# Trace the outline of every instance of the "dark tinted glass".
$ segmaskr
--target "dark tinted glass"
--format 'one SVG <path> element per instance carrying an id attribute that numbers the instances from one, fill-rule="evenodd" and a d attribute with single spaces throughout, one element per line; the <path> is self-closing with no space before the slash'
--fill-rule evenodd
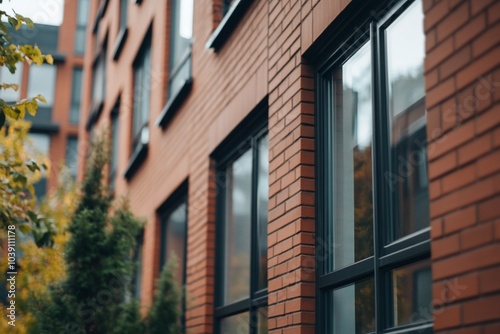
<path id="1" fill-rule="evenodd" d="M 417 1 L 388 27 L 385 33 L 387 48 L 387 70 L 389 97 L 391 171 L 385 175 L 386 181 L 390 187 L 393 203 L 394 223 L 389 241 L 400 238 L 429 226 L 429 205 L 427 167 L 425 93 L 423 65 L 425 54 L 425 37 L 423 29 L 423 17 L 421 1 Z"/>
<path id="2" fill-rule="evenodd" d="M 331 310 L 329 320 L 329 326 L 328 333 L 339 334 L 364 334 L 369 333 L 375 330 L 375 291 L 373 279 L 368 279 L 331 291 L 328 296 L 328 303 Z"/>
<path id="3" fill-rule="evenodd" d="M 72 89 L 72 94 L 70 114 L 70 122 L 76 125 L 79 121 L 80 113 L 80 108 L 82 88 L 82 76 L 83 72 L 81 68 L 73 68 Z"/>
<path id="4" fill-rule="evenodd" d="M 185 258 L 185 247 L 187 223 L 187 206 L 186 201 L 183 201 L 173 208 L 170 214 L 163 219 L 163 248 L 164 254 L 162 254 L 163 264 L 171 259 L 175 257 L 177 262 L 177 266 L 175 276 L 177 283 L 182 286 L 184 283 L 184 275 L 186 259 Z"/>
<path id="5" fill-rule="evenodd" d="M 243 313 L 224 318 L 221 321 L 221 334 L 230 334 L 245 333 L 249 333 L 249 325 L 250 319 L 249 312 L 245 312 Z"/>
<path id="6" fill-rule="evenodd" d="M 226 210 L 225 233 L 224 288 L 225 286 L 224 300 L 224 304 L 228 304 L 249 296 L 250 288 L 250 269 L 251 247 L 251 214 L 252 192 L 252 150 L 250 149 L 227 167 L 226 192 Z"/>
<path id="7" fill-rule="evenodd" d="M 432 280 L 430 260 L 419 262 L 400 268 L 391 271 L 392 289 L 392 302 L 393 316 L 392 318 L 394 326 L 399 326 L 417 322 L 427 322 L 432 321 L 432 317 L 433 311 L 431 299 L 432 295 L 431 289 L 432 285 Z"/>

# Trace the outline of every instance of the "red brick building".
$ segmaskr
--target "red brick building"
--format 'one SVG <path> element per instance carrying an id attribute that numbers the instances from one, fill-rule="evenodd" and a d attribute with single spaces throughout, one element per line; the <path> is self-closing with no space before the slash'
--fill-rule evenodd
<path id="1" fill-rule="evenodd" d="M 86 152 L 88 139 L 97 127 L 110 128 L 112 156 L 108 178 L 117 195 L 128 195 L 134 213 L 147 219 L 139 254 L 141 269 L 135 280 L 136 294 L 145 310 L 152 300 L 155 282 L 163 265 L 173 253 L 181 260 L 177 280 L 186 286 L 184 325 L 188 333 L 500 333 L 500 2 L 492 0 L 418 0 L 380 1 L 304 0 L 298 1 L 222 0 L 104 0 L 92 2 L 85 50 L 82 106 L 80 152 Z"/>

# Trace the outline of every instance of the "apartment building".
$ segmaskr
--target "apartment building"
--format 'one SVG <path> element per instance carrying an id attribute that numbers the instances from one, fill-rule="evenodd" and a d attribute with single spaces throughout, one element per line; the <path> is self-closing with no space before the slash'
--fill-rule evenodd
<path id="1" fill-rule="evenodd" d="M 57 185 L 57 175 L 62 163 L 69 167 L 71 173 L 76 177 L 78 155 L 77 151 L 78 125 L 80 117 L 80 104 L 82 88 L 83 60 L 85 34 L 89 5 L 84 0 L 78 9 L 75 1 L 66 1 L 64 8 L 64 19 L 61 26 L 41 24 L 35 24 L 32 30 L 24 25 L 19 31 L 9 31 L 15 44 L 36 44 L 44 54 L 51 54 L 54 59 L 54 65 L 44 64 L 40 66 L 31 66 L 26 63 L 18 64 L 16 73 L 12 74 L 5 68 L 1 68 L 0 77 L 2 82 L 15 83 L 19 85 L 19 91 L 7 90 L 1 90 L 0 95 L 4 100 L 13 102 L 28 97 L 32 97 L 41 94 L 46 98 L 47 103 L 40 103 L 36 117 L 27 115 L 26 119 L 32 123 L 30 134 L 31 141 L 37 150 L 49 157 L 52 163 L 51 173 L 34 186 L 38 197 L 42 197 Z"/>
<path id="2" fill-rule="evenodd" d="M 191 333 L 500 333 L 500 50 L 500 1 L 494 0 L 286 0 L 167 0 L 92 0 L 85 48 L 79 152 L 88 151 L 88 140 L 97 128 L 108 128 L 113 149 L 108 178 L 117 196 L 127 195 L 134 213 L 147 219 L 137 255 L 140 265 L 135 281 L 135 294 L 145 309 L 150 305 L 158 273 L 173 254 L 178 258 L 177 281 L 186 288 L 184 328 Z M 79 163 L 80 178 L 85 166 Z"/>

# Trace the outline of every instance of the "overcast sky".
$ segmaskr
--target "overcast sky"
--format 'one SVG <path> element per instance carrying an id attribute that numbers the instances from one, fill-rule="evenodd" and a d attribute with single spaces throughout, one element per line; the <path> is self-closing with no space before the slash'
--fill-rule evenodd
<path id="1" fill-rule="evenodd" d="M 64 0 L 3 0 L 3 2 L 0 6 L 0 8 L 8 13 L 12 14 L 12 9 L 20 14 L 31 18 L 34 22 L 38 23 L 55 25 L 59 25 L 62 23 L 63 15 L 63 10 Z M 69 0 L 74 1 L 76 0 Z"/>

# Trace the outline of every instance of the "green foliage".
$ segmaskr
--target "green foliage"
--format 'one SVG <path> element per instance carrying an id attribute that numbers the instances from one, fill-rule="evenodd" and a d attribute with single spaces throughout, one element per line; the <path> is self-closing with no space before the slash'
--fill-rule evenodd
<path id="1" fill-rule="evenodd" d="M 133 308 L 125 307 L 124 302 L 127 298 L 133 267 L 133 263 L 130 254 L 142 225 L 131 213 L 126 202 L 121 202 L 111 214 L 111 198 L 103 181 L 103 172 L 107 159 L 104 141 L 100 140 L 93 145 L 93 153 L 89 163 L 82 189 L 82 196 L 68 228 L 71 235 L 66 247 L 65 259 L 66 265 L 66 278 L 52 287 L 41 303 L 46 306 L 37 316 L 37 325 L 41 332 L 54 333 L 111 333 L 117 327 L 120 320 L 132 318 Z"/>
<path id="2" fill-rule="evenodd" d="M 57 230 L 54 222 L 37 212 L 34 184 L 48 171 L 49 165 L 48 159 L 28 149 L 29 143 L 28 137 L 29 123 L 21 120 L 17 121 L 13 120 L 8 128 L 0 128 L 0 222 L 2 230 L 7 230 L 7 226 L 14 224 L 21 232 L 26 233 L 32 231 L 38 246 L 44 246 L 53 244 L 53 237 Z"/>
<path id="3" fill-rule="evenodd" d="M 177 265 L 175 258 L 170 258 L 168 263 L 164 268 L 161 273 L 153 304 L 150 310 L 148 320 L 148 334 L 177 334 L 181 332 L 180 320 L 181 310 L 181 304 L 182 292 L 175 280 L 175 269 Z"/>
<path id="4" fill-rule="evenodd" d="M 53 65 L 53 59 L 51 55 L 43 55 L 37 45 L 19 45 L 13 44 L 12 36 L 9 33 L 7 23 L 16 31 L 24 24 L 31 28 L 33 27 L 33 20 L 14 12 L 14 16 L 0 9 L 0 66 L 5 66 L 11 73 L 15 73 L 17 68 L 16 64 L 25 61 L 29 64 L 40 65 L 46 62 Z M 6 119 L 21 119 L 25 117 L 26 112 L 34 116 L 38 108 L 38 102 L 46 103 L 45 98 L 41 95 L 24 99 L 11 104 L 0 98 L 0 127 L 4 125 Z M 0 83 L 0 89 L 12 89 L 17 91 L 19 87 L 16 84 Z"/>
<path id="5" fill-rule="evenodd" d="M 116 325 L 111 334 L 131 334 L 146 333 L 146 327 L 140 316 L 139 303 L 138 301 L 134 299 L 128 303 L 123 306 L 121 311 Z"/>

